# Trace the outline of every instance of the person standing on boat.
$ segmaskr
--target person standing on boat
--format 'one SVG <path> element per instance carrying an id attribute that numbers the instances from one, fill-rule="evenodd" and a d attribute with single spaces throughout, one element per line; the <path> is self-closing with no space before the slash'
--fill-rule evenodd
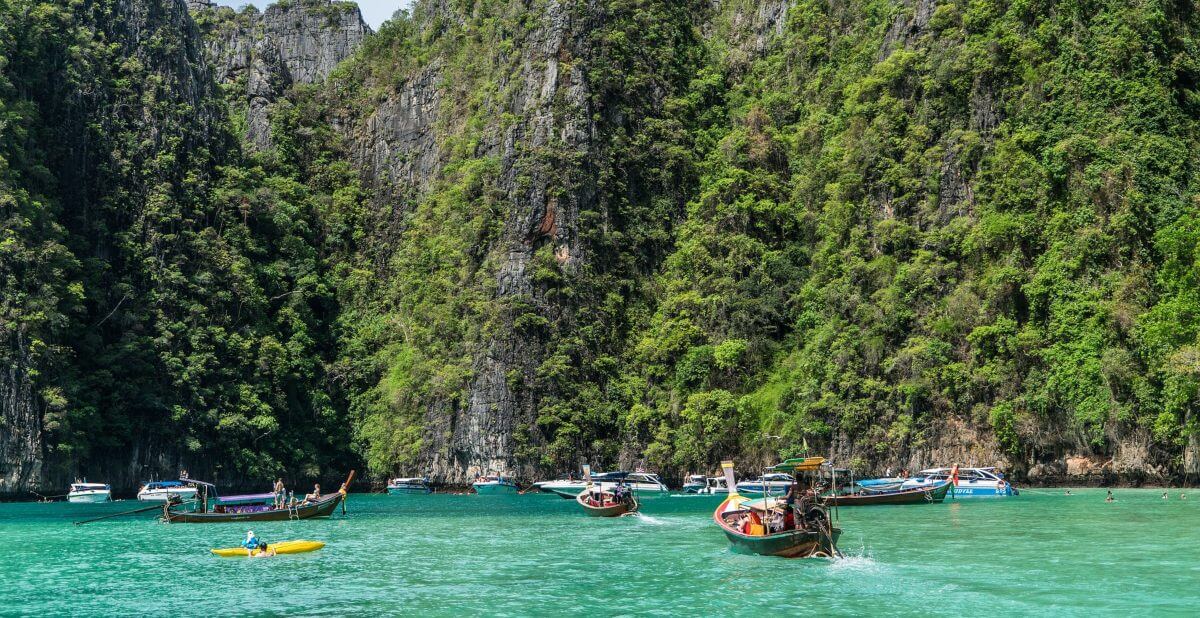
<path id="1" fill-rule="evenodd" d="M 273 492 L 274 494 L 275 508 L 284 508 L 286 505 L 286 491 L 281 478 L 278 478 L 274 484 Z"/>
<path id="2" fill-rule="evenodd" d="M 784 499 L 785 507 L 785 514 L 783 524 L 783 530 L 797 528 L 803 512 L 806 507 L 798 479 L 794 479 Z M 799 501 L 799 507 L 796 506 Z"/>

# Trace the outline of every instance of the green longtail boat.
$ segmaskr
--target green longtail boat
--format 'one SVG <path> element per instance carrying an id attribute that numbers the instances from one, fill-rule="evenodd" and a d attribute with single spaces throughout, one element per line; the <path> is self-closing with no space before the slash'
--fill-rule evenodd
<path id="1" fill-rule="evenodd" d="M 791 558 L 798 557 L 840 557 L 836 544 L 842 530 L 832 524 L 828 510 L 816 496 L 814 476 L 818 476 L 825 459 L 820 457 L 789 459 L 773 467 L 773 471 L 788 472 L 795 475 L 798 483 L 792 488 L 798 492 L 812 490 L 790 504 L 784 499 L 772 497 L 753 499 L 737 494 L 735 489 L 714 511 L 713 517 L 735 550 L 750 553 Z M 736 488 L 732 462 L 724 461 L 722 467 L 729 487 Z"/>

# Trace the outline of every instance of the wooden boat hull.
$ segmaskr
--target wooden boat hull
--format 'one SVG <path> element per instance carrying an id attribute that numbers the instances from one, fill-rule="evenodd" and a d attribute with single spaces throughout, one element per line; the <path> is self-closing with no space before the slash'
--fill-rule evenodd
<path id="1" fill-rule="evenodd" d="M 824 504 L 828 506 L 855 506 L 942 503 L 953 484 L 949 480 L 944 483 L 932 487 L 888 492 L 868 493 L 864 492 L 855 494 L 835 496 L 827 496 L 823 498 Z"/>
<path id="2" fill-rule="evenodd" d="M 748 536 L 722 526 L 722 529 L 736 552 L 790 558 L 804 558 L 822 554 L 824 546 L 823 535 L 815 532 L 794 531 L 762 536 Z M 832 537 L 835 546 L 842 530 L 838 528 L 833 528 Z"/>
<path id="3" fill-rule="evenodd" d="M 618 503 L 610 506 L 598 507 L 588 504 L 586 500 L 587 490 L 585 490 L 576 495 L 576 501 L 583 509 L 588 516 L 597 517 L 615 517 L 630 513 L 637 512 L 640 506 L 636 498 L 631 497 L 631 501 L 627 503 Z"/>
<path id="4" fill-rule="evenodd" d="M 735 552 L 769 556 L 775 556 L 787 558 L 805 558 L 817 556 L 828 557 L 831 546 L 836 552 L 836 545 L 841 533 L 841 528 L 831 527 L 828 533 L 817 530 L 791 530 L 772 534 L 756 535 L 745 534 L 727 524 L 722 516 L 732 500 L 746 500 L 744 496 L 733 495 L 724 500 L 714 512 L 713 519 L 725 534 Z"/>
<path id="5" fill-rule="evenodd" d="M 240 522 L 285 521 L 296 519 L 306 519 L 330 516 L 338 505 L 342 503 L 344 496 L 339 492 L 322 498 L 321 500 L 308 505 L 254 512 L 228 513 L 204 512 L 188 512 L 174 509 L 170 506 L 165 507 L 163 519 L 168 523 L 207 523 Z"/>
<path id="6" fill-rule="evenodd" d="M 274 550 L 277 555 L 304 553 L 315 551 L 324 547 L 326 543 L 319 541 L 295 540 L 269 544 L 267 550 Z M 213 549 L 210 551 L 215 555 L 223 557 L 248 557 L 251 551 L 244 547 L 237 547 L 235 548 Z"/>

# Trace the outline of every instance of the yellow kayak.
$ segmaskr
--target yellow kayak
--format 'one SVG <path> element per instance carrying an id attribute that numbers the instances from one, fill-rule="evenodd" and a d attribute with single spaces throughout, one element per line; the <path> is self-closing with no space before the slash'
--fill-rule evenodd
<path id="1" fill-rule="evenodd" d="M 325 543 L 320 541 L 297 540 L 274 543 L 268 545 L 268 551 L 274 550 L 276 554 L 289 554 L 304 553 L 318 550 L 324 547 Z M 224 557 L 248 557 L 251 551 L 243 547 L 237 547 L 235 548 L 212 549 L 211 552 L 216 555 Z"/>

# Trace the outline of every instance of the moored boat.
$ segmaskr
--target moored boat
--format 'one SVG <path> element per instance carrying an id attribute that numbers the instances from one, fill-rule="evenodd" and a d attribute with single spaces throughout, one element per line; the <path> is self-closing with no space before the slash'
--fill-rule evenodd
<path id="1" fill-rule="evenodd" d="M 67 498 L 68 502 L 75 503 L 98 503 L 111 501 L 111 488 L 108 484 L 98 483 L 77 482 L 70 485 L 70 489 Z"/>
<path id="2" fill-rule="evenodd" d="M 483 495 L 504 494 L 515 494 L 519 493 L 519 488 L 515 481 L 509 478 L 498 475 L 481 476 L 471 485 L 477 494 Z"/>
<path id="3" fill-rule="evenodd" d="M 840 555 L 835 544 L 842 531 L 831 522 L 828 509 L 810 493 L 815 490 L 813 477 L 817 476 L 825 459 L 819 457 L 789 459 L 773 468 L 777 472 L 789 471 L 797 475 L 795 483 L 798 491 L 808 490 L 804 496 L 789 504 L 787 500 L 769 496 L 757 499 L 739 494 L 734 483 L 732 462 L 722 462 L 728 484 L 736 489 L 714 510 L 713 519 L 722 530 L 735 550 L 762 555 L 785 557 L 835 557 Z M 808 477 L 806 483 L 801 484 L 801 473 Z"/>
<path id="4" fill-rule="evenodd" d="M 337 492 L 322 495 L 312 500 L 294 501 L 279 506 L 275 501 L 276 495 L 271 493 L 241 495 L 222 497 L 216 495 L 216 487 L 210 483 L 191 480 L 200 488 L 199 509 L 192 511 L 177 500 L 173 500 L 164 505 L 162 519 L 168 523 L 202 523 L 284 521 L 326 517 L 330 516 L 339 504 L 343 506 L 350 485 L 356 473 L 353 470 Z M 207 504 L 211 498 L 215 504 L 211 507 Z"/>
<path id="5" fill-rule="evenodd" d="M 884 477 L 886 478 L 866 479 L 862 479 L 854 483 L 864 491 L 872 492 L 873 491 L 892 491 L 900 489 L 903 483 L 909 479 L 894 477 Z"/>
<path id="6" fill-rule="evenodd" d="M 609 490 L 615 487 L 617 478 L 623 479 L 625 485 L 629 487 L 638 498 L 642 499 L 650 497 L 669 495 L 670 490 L 657 475 L 652 473 L 638 472 L 615 471 L 606 473 L 596 473 L 592 475 L 593 482 Z M 556 480 L 539 482 L 532 485 L 539 491 L 553 493 L 565 499 L 575 499 L 580 492 L 588 486 L 585 480 L 557 479 Z"/>
<path id="7" fill-rule="evenodd" d="M 414 494 L 427 494 L 432 492 L 427 479 L 420 477 L 412 477 L 410 478 L 395 478 L 390 480 L 387 485 L 386 490 L 389 495 Z"/>
<path id="8" fill-rule="evenodd" d="M 695 479 L 684 486 L 682 493 L 686 495 L 725 495 L 729 494 L 729 490 L 726 484 L 726 480 L 723 476 L 711 477 L 707 477 L 703 475 L 693 475 L 688 479 Z"/>
<path id="9" fill-rule="evenodd" d="M 954 485 L 954 498 L 991 497 L 1004 497 L 1020 495 L 1018 489 L 1004 479 L 1004 475 L 994 467 L 972 468 L 960 468 L 956 466 L 949 468 L 935 468 L 920 471 L 916 476 L 905 481 L 901 487 L 905 489 L 926 487 L 950 480 Z"/>
<path id="10" fill-rule="evenodd" d="M 145 483 L 136 496 L 139 501 L 162 502 L 170 501 L 175 497 L 185 501 L 195 499 L 199 491 L 195 486 L 190 486 L 184 481 L 154 481 Z"/>
<path id="11" fill-rule="evenodd" d="M 758 497 L 769 495 L 779 496 L 785 494 L 793 482 L 793 478 L 790 474 L 782 473 L 767 473 L 756 479 L 743 481 L 736 485 L 737 493 L 743 496 Z"/>
<path id="12" fill-rule="evenodd" d="M 828 506 L 857 506 L 870 505 L 942 503 L 953 485 L 948 479 L 938 485 L 906 489 L 898 489 L 890 491 L 862 491 L 846 494 L 827 495 L 822 497 L 823 503 Z"/>
<path id="13" fill-rule="evenodd" d="M 686 477 L 683 485 L 681 489 L 681 493 L 686 494 L 699 494 L 707 485 L 707 477 L 704 475 L 694 474 Z"/>

